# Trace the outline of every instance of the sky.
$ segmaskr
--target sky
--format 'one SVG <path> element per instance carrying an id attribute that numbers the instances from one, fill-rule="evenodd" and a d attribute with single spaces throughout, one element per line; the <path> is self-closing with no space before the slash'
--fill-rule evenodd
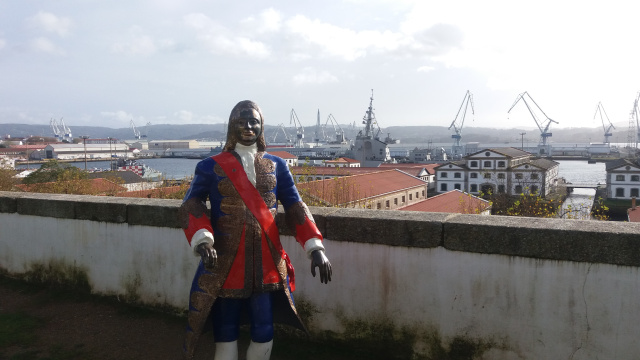
<path id="1" fill-rule="evenodd" d="M 535 129 L 554 120 L 550 128 L 602 127 L 602 121 L 612 121 L 618 131 L 627 131 L 630 113 L 640 90 L 640 57 L 637 20 L 640 13 L 640 1 L 493 1 L 365 0 L 334 1 L 284 0 L 267 1 L 169 0 L 42 0 L 20 1 L 0 0 L 0 123 L 49 124 L 50 120 L 63 118 L 67 126 L 129 127 L 131 120 L 140 128 L 147 124 L 203 124 L 224 123 L 236 102 L 249 98 L 261 105 L 267 125 L 291 125 L 292 109 L 304 127 L 316 125 L 318 109 L 322 125 L 330 114 L 341 124 L 361 124 L 373 92 L 373 105 L 379 127 L 424 125 L 478 127 Z M 463 106 L 467 91 L 473 95 L 473 106 Z M 597 109 L 600 102 L 607 115 L 602 119 Z"/>

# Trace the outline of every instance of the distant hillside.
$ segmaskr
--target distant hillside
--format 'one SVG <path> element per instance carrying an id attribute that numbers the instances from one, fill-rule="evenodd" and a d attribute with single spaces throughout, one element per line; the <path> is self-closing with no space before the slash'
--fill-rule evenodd
<path id="1" fill-rule="evenodd" d="M 159 124 L 139 128 L 140 134 L 146 134 L 148 140 L 174 140 L 195 139 L 224 140 L 226 132 L 225 124 L 202 124 L 180 125 Z M 384 140 L 388 133 L 393 138 L 398 139 L 403 143 L 447 143 L 452 142 L 451 136 L 454 132 L 442 126 L 394 126 L 382 129 L 381 136 Z M 465 127 L 462 133 L 462 142 L 501 143 L 521 141 L 520 133 L 526 132 L 525 141 L 531 143 L 537 143 L 540 133 L 538 129 L 498 129 L 474 127 Z M 570 143 L 603 142 L 603 132 L 601 127 L 587 128 L 552 129 L 552 143 Z M 77 126 L 71 128 L 75 138 L 85 134 L 92 138 L 103 138 L 112 137 L 123 140 L 129 140 L 134 138 L 133 130 L 126 128 L 120 128 L 116 129 L 105 127 Z M 23 137 L 35 136 L 50 137 L 54 136 L 48 125 L 0 124 L 0 136 Z M 264 130 L 268 142 L 282 142 L 286 140 L 282 130 L 275 126 L 266 125 Z M 614 130 L 611 141 L 625 143 L 627 139 L 627 129 L 622 130 Z M 359 130 L 349 125 L 341 125 L 347 138 L 353 139 Z M 304 135 L 307 142 L 312 142 L 315 137 L 315 127 L 305 127 Z M 290 127 L 285 129 L 290 139 L 296 139 L 296 129 Z M 334 129 L 326 129 L 327 136 L 334 138 Z"/>
<path id="2" fill-rule="evenodd" d="M 146 126 L 138 129 L 142 135 L 147 135 L 147 139 L 166 140 L 196 139 L 209 138 L 222 138 L 226 132 L 223 124 L 205 125 L 207 124 L 177 125 L 161 124 L 157 125 Z M 75 126 L 71 128 L 74 137 L 86 135 L 92 138 L 104 138 L 111 137 L 123 140 L 134 139 L 134 132 L 129 128 L 117 128 L 82 126 Z M 43 125 L 11 124 L 0 124 L 0 134 L 3 138 L 6 134 L 15 137 L 44 136 L 51 137 L 54 135 L 50 127 Z"/>

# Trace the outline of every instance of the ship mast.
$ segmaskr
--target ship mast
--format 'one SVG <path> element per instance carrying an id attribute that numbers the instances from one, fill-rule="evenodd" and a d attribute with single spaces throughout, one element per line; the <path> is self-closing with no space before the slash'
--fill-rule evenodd
<path id="1" fill-rule="evenodd" d="M 369 139 L 378 138 L 380 131 L 378 127 L 378 133 L 374 136 L 373 131 L 374 133 L 373 126 L 375 122 L 377 124 L 373 110 L 372 101 L 373 103 L 373 88 L 371 91 L 370 103 L 365 115 L 363 118 L 363 123 L 365 124 L 364 135 L 360 131 L 359 137 L 363 139 Z"/>

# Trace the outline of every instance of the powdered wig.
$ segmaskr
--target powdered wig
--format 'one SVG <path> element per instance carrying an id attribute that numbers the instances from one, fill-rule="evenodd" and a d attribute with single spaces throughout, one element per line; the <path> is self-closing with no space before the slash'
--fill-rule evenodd
<path id="1" fill-rule="evenodd" d="M 264 135 L 264 120 L 262 112 L 258 105 L 252 101 L 248 100 L 244 100 L 235 105 L 230 114 L 227 132 L 227 139 L 223 151 L 230 151 L 234 150 L 238 141 L 236 134 L 236 121 L 246 118 L 246 114 L 253 112 L 246 112 L 246 110 L 255 110 L 259 115 L 259 120 L 261 124 L 262 132 L 258 136 L 256 143 L 258 151 L 266 151 L 266 141 Z"/>

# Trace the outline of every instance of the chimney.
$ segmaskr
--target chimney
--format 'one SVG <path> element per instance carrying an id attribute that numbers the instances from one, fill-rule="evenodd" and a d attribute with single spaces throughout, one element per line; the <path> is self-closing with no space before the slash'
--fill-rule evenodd
<path id="1" fill-rule="evenodd" d="M 631 202 L 632 206 L 632 210 L 635 210 L 636 206 L 636 197 L 632 197 Z"/>

